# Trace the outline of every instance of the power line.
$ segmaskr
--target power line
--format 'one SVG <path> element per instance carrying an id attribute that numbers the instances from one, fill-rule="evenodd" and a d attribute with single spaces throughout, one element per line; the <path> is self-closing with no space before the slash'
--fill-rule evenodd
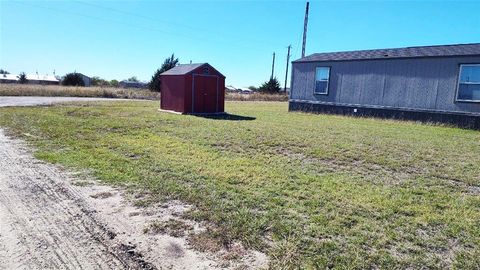
<path id="1" fill-rule="evenodd" d="M 162 22 L 168 24 L 174 25 L 195 30 L 200 30 L 204 31 L 207 29 L 204 29 L 196 27 L 189 25 L 179 23 L 162 19 L 155 18 L 131 12 L 121 10 L 100 5 L 89 2 L 79 1 L 80 0 L 75 0 L 76 3 L 84 5 L 102 9 L 112 11 L 117 13 L 149 20 L 156 22 Z"/>
<path id="2" fill-rule="evenodd" d="M 111 22 L 119 24 L 122 24 L 126 26 L 142 29 L 146 30 L 159 32 L 167 34 L 176 35 L 176 33 L 173 33 L 165 31 L 155 28 L 148 27 L 126 23 L 122 21 L 113 20 L 95 16 L 89 15 L 84 14 L 61 9 L 43 6 L 24 2 L 14 1 L 13 3 L 24 5 L 37 8 L 44 9 L 48 10 L 62 13 L 66 13 L 74 15 L 91 19 L 99 20 L 107 22 Z"/>
<path id="3" fill-rule="evenodd" d="M 207 32 L 207 33 L 216 35 L 217 36 L 225 36 L 225 34 L 217 31 L 214 33 L 207 29 L 201 28 L 194 26 L 189 25 L 171 21 L 152 17 L 132 12 L 104 6 L 88 2 L 77 0 L 72 1 L 84 5 L 102 9 L 107 10 L 121 14 L 132 16 L 148 20 L 155 22 L 161 22 L 186 28 L 197 31 L 201 31 L 203 33 Z M 250 38 L 247 40 L 255 42 L 258 44 L 267 44 L 271 41 L 266 41 L 254 40 Z M 229 45 L 237 45 L 234 43 L 230 43 L 229 41 Z"/>
<path id="4" fill-rule="evenodd" d="M 70 14 L 91 19 L 120 24 L 130 27 L 156 32 L 183 38 L 195 41 L 206 42 L 209 44 L 213 43 L 211 39 L 201 38 L 195 37 L 195 38 L 190 35 L 183 34 L 178 32 L 173 33 L 156 28 L 148 27 L 140 25 L 126 23 L 122 21 L 107 19 L 101 17 L 83 14 L 81 13 L 55 8 L 38 5 L 24 2 L 19 2 L 15 1 L 11 3 L 14 3 L 44 9 L 57 12 L 64 14 Z M 260 52 L 261 51 L 267 51 L 267 49 L 262 49 L 241 45 L 237 43 L 233 42 L 229 42 L 222 39 L 218 39 L 213 42 L 218 43 L 228 44 L 229 46 L 236 47 L 240 49 L 247 49 L 247 50 Z M 222 35 L 217 34 L 217 37 Z"/>

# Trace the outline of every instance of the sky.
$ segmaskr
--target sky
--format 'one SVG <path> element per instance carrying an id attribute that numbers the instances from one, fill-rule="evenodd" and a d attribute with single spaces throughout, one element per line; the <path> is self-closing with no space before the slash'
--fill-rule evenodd
<path id="1" fill-rule="evenodd" d="M 300 58 L 305 7 L 306 1 L 95 1 L 82 0 L 74 1 L 12 1 L 0 0 L 0 67 L 14 74 L 24 73 L 52 74 L 55 69 L 57 75 L 75 71 L 91 76 L 121 80 L 134 76 L 146 82 L 167 57 L 174 53 L 182 64 L 208 62 L 226 76 L 226 84 L 239 87 L 256 86 L 269 79 L 271 73 L 272 53 L 276 53 L 275 76 L 284 84 L 288 45 L 292 45 L 291 61 Z M 337 51 L 480 42 L 480 1 L 310 1 L 306 54 Z"/>

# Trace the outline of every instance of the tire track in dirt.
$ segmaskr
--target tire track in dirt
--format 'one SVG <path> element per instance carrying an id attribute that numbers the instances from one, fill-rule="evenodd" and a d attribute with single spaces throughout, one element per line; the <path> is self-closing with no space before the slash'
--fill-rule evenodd
<path id="1" fill-rule="evenodd" d="M 154 268 L 133 253 L 128 253 L 122 250 L 120 246 L 112 242 L 113 234 L 101 224 L 91 215 L 92 211 L 82 203 L 82 198 L 68 186 L 64 184 L 65 176 L 50 165 L 35 160 L 26 150 L 19 147 L 17 142 L 6 137 L 0 129 L 0 269 L 53 269 L 118 269 L 127 268 L 131 269 Z"/>

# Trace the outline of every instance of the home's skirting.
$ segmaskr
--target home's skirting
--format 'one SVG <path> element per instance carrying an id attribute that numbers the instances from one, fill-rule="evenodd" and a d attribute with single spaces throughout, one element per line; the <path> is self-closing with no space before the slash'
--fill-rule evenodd
<path id="1" fill-rule="evenodd" d="M 326 104 L 295 101 L 289 100 L 289 111 L 298 111 L 318 113 L 335 114 L 348 115 L 366 117 L 373 117 L 393 119 L 399 119 L 426 122 L 443 123 L 453 125 L 460 127 L 480 130 L 480 115 L 473 115 L 458 113 L 427 111 L 421 111 L 387 108 L 377 108 L 363 106 L 345 105 Z"/>

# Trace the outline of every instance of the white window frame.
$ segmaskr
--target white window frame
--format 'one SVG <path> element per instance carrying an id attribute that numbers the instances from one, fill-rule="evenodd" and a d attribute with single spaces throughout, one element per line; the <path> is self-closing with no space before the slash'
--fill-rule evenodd
<path id="1" fill-rule="evenodd" d="M 329 85 L 331 74 L 331 67 L 329 66 L 319 66 L 315 68 L 315 83 L 313 91 L 315 95 L 328 95 L 329 91 Z M 328 68 L 328 75 L 326 91 L 324 92 L 317 92 L 316 88 L 317 76 L 317 70 L 321 68 Z"/>
<path id="2" fill-rule="evenodd" d="M 457 89 L 455 97 L 455 101 L 464 102 L 480 103 L 480 99 L 478 100 L 459 99 L 460 88 L 460 84 L 467 84 L 480 85 L 480 82 L 468 83 L 462 83 L 461 80 L 462 68 L 466 66 L 472 66 L 480 68 L 480 64 L 460 64 L 458 75 L 457 85 Z"/>

